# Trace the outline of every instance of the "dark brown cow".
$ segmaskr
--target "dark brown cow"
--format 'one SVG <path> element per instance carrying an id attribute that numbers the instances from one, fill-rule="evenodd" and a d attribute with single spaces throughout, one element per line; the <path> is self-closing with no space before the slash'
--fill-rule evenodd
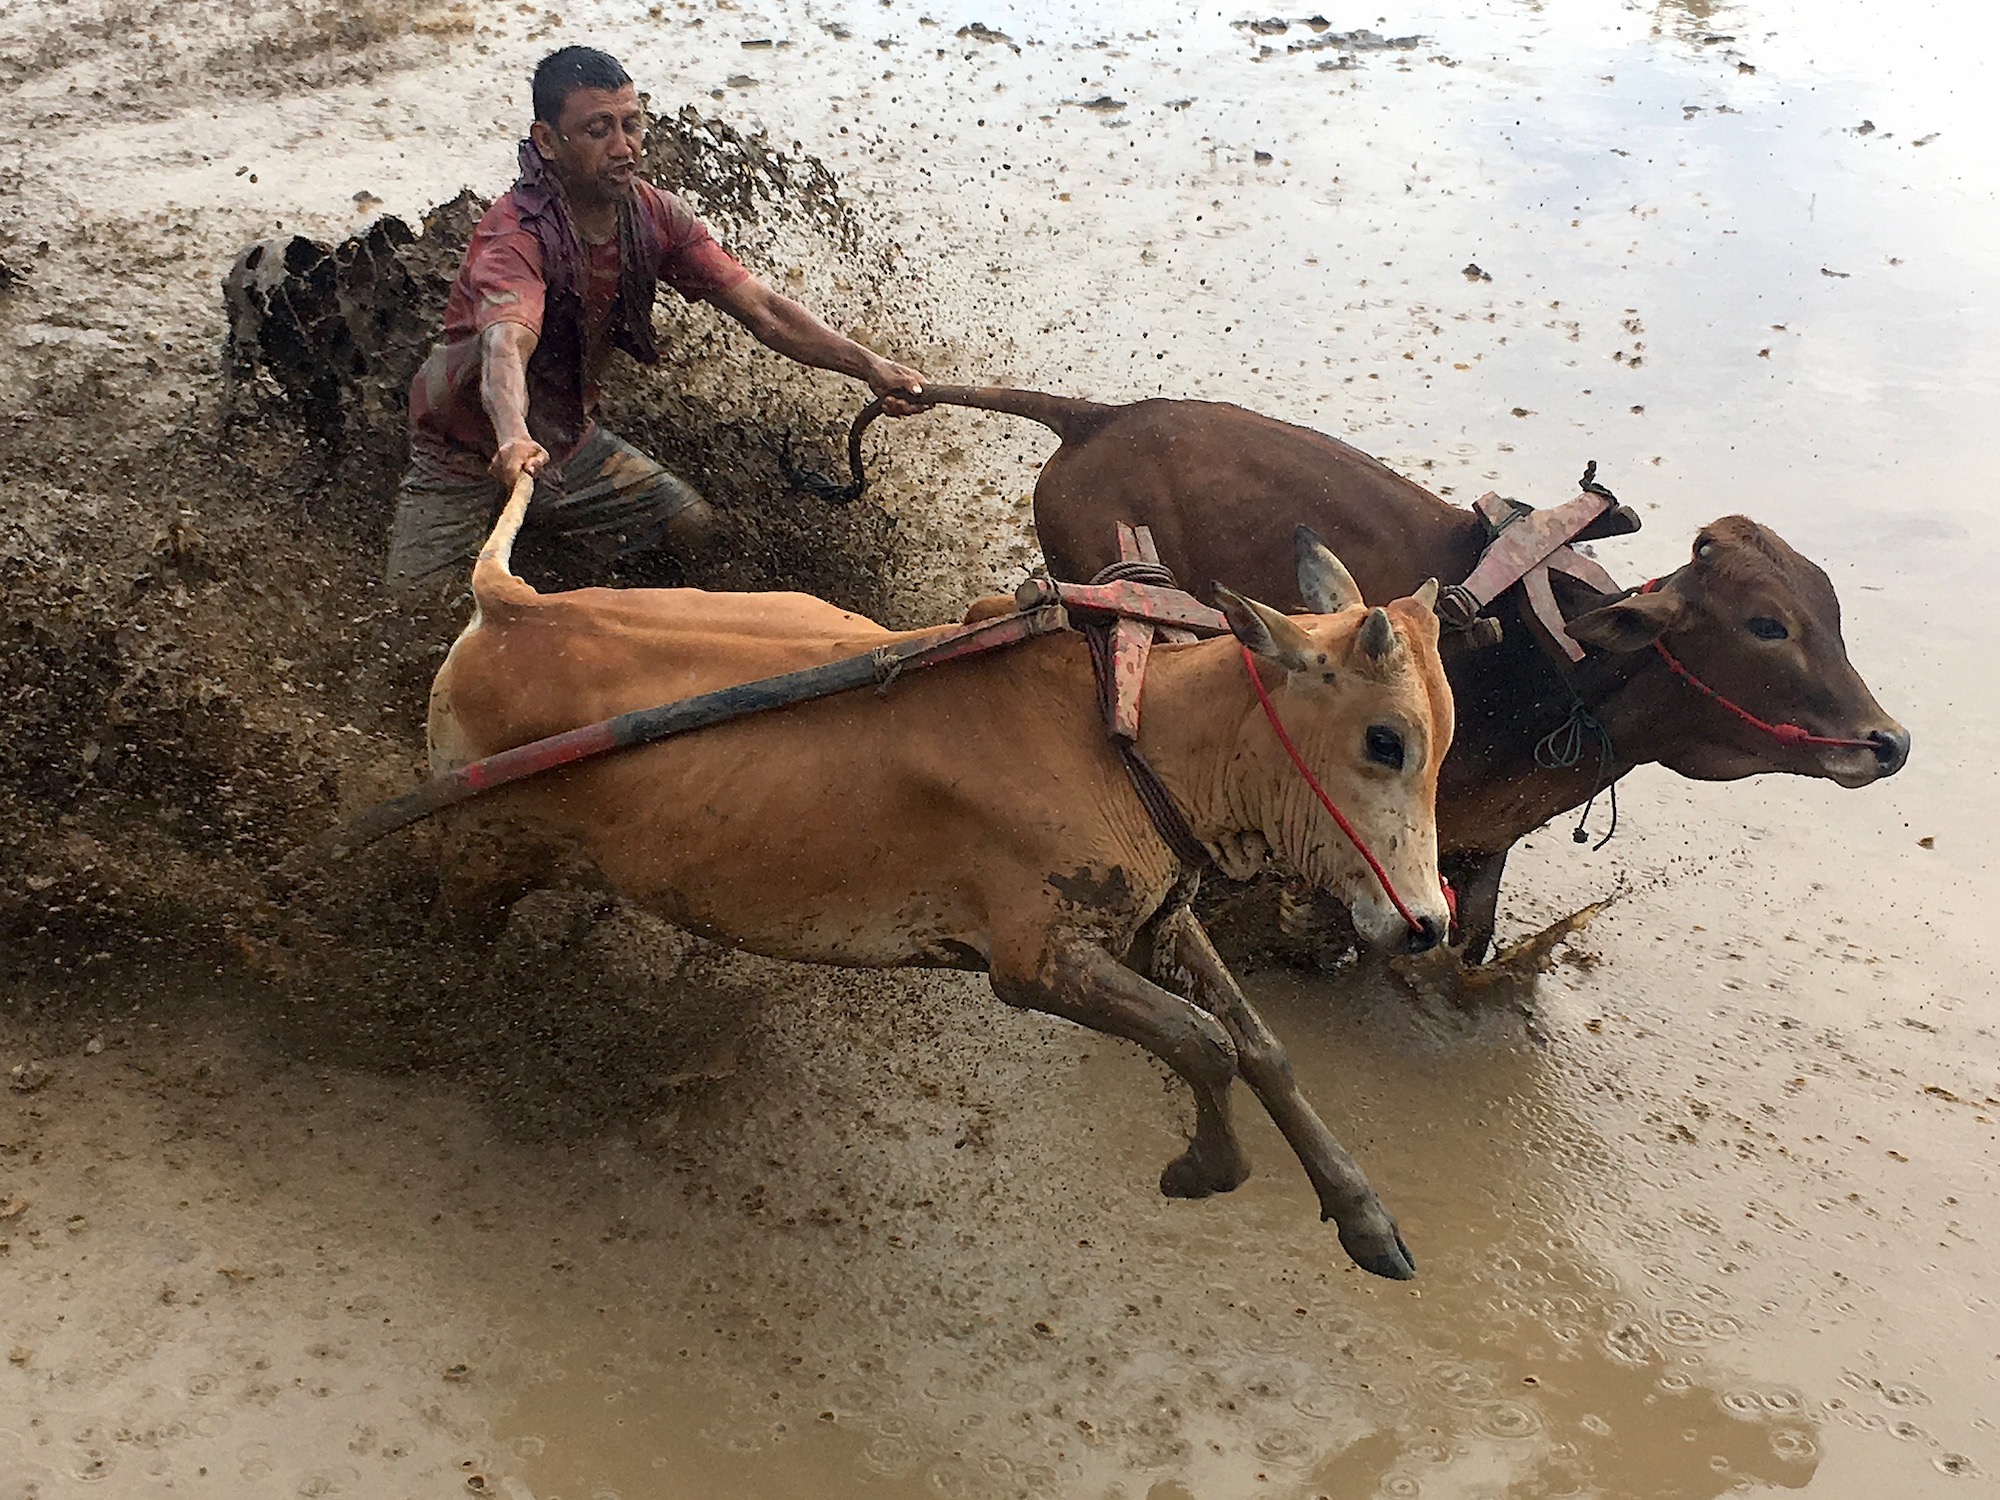
<path id="1" fill-rule="evenodd" d="M 1861 787 L 1904 766 L 1911 736 L 1882 710 L 1845 655 L 1837 597 L 1824 572 L 1756 521 L 1728 515 L 1698 533 L 1690 561 L 1649 594 L 1607 598 L 1557 579 L 1572 637 L 1594 650 L 1568 675 L 1535 644 L 1507 595 L 1492 610 L 1505 627 L 1501 644 L 1482 651 L 1457 649 L 1446 658 L 1459 726 L 1439 784 L 1440 863 L 1459 888 L 1466 957 L 1482 958 L 1492 939 L 1504 862 L 1514 842 L 1640 765 L 1656 761 L 1691 779 L 1724 780 L 1777 770 Z M 1056 578 L 1084 581 L 1113 560 L 1114 521 L 1150 527 L 1162 561 L 1191 587 L 1219 579 L 1285 609 L 1301 607 L 1292 575 L 1295 528 L 1308 525 L 1343 559 L 1368 598 L 1407 596 L 1426 578 L 1464 579 L 1485 545 L 1484 523 L 1339 440 L 1228 404 L 1158 399 L 1118 407 L 1025 391 L 931 386 L 928 401 L 1022 415 L 1050 427 L 1063 441 L 1038 478 L 1034 513 L 1041 546 Z M 1770 723 L 1794 722 L 1816 735 L 1866 742 L 1858 747 L 1783 744 L 1678 681 L 1653 643 L 1661 640 L 1701 680 Z"/>

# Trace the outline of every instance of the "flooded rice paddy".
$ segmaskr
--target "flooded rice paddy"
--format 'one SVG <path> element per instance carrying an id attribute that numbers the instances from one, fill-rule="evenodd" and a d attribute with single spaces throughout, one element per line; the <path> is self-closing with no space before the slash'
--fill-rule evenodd
<path id="1" fill-rule="evenodd" d="M 1502 940 L 1613 892 L 1617 898 L 1532 993 L 1537 1026 L 1440 1007 L 1375 972 L 1249 978 L 1312 1097 L 1398 1216 L 1422 1274 L 1396 1286 L 1350 1268 L 1276 1132 L 1242 1111 L 1258 1175 L 1229 1197 L 1168 1203 L 1152 1187 L 1186 1126 L 1183 1095 L 1129 1048 L 999 1007 L 976 982 L 916 976 L 797 976 L 738 1048 L 645 1126 L 520 1144 L 447 1080 L 346 1069 L 270 1046 L 227 998 L 190 996 L 183 1021 L 125 1036 L 34 1095 L 47 1116 L 33 1160 L 0 1162 L 0 1496 L 502 1494 L 516 1500 L 750 1496 L 1469 1497 L 1987 1494 L 2000 1476 L 2000 1164 L 1994 679 L 2000 226 L 1990 15 L 1973 5 L 1516 3 L 1297 16 L 1154 4 L 893 4 L 461 6 L 422 69 L 280 95 L 186 90 L 154 113 L 14 138 L 23 173 L 94 212 L 206 206 L 216 254 L 187 261 L 203 284 L 270 222 L 326 234 L 353 224 L 357 191 L 409 217 L 465 186 L 504 186 L 533 58 L 569 40 L 609 46 L 663 106 L 689 100 L 818 155 L 901 251 L 912 318 L 876 336 L 938 379 L 1010 382 L 1116 400 L 1163 393 L 1226 399 L 1347 437 L 1444 495 L 1567 499 L 1586 459 L 1647 524 L 1597 555 L 1628 582 L 1674 567 L 1702 522 L 1743 510 L 1823 564 L 1841 594 L 1851 657 L 1916 745 L 1904 774 L 1860 793 L 1790 779 L 1701 786 L 1648 770 L 1623 784 L 1616 837 L 1597 851 L 1549 827 L 1512 861 Z M 944 412 L 875 429 L 891 507 L 953 507 L 994 546 L 963 596 L 1016 580 L 1042 431 Z M 89 58 L 15 83 L 20 118 L 90 73 Z M 221 0 L 164 10 L 145 24 L 194 29 Z M 43 24 L 20 4 L 0 7 L 0 35 Z M 34 1201 L 9 1234 L 11 1183 Z"/>

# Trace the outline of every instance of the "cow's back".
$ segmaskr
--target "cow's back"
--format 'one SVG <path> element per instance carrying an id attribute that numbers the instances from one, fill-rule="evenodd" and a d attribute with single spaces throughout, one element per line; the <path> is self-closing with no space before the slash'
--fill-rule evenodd
<path id="1" fill-rule="evenodd" d="M 731 594 L 689 589 L 593 590 L 547 595 L 492 619 L 475 619 L 454 645 L 432 684 L 428 727 L 433 772 L 528 742 L 628 712 L 869 651 L 897 637 L 874 621 L 801 593 Z"/>
<path id="2" fill-rule="evenodd" d="M 1123 406 L 1078 442 L 1065 445 L 1046 465 L 1036 488 L 1035 519 L 1043 553 L 1056 577 L 1084 581 L 1116 558 L 1116 522 L 1148 526 L 1164 564 L 1188 587 L 1204 592 L 1213 580 L 1287 610 L 1300 608 L 1292 535 L 1299 524 L 1310 526 L 1344 562 L 1368 599 L 1408 596 L 1427 578 L 1462 579 L 1476 561 L 1484 531 L 1470 512 L 1447 504 L 1368 455 L 1337 439 L 1229 404 L 1159 399 Z"/>
<path id="3" fill-rule="evenodd" d="M 447 885 L 455 908 L 488 914 L 538 883 L 588 872 L 669 921 L 776 958 L 879 966 L 911 963 L 982 967 L 999 929 L 1026 943 L 1062 895 L 1045 878 L 1084 867 L 1123 870 L 1131 899 L 1105 919 L 1122 939 L 1173 881 L 1173 858 L 1149 830 L 1098 724 L 1087 646 L 1068 632 L 901 676 L 891 692 L 850 691 L 738 718 L 506 785 L 447 814 Z M 434 683 L 430 734 L 438 770 L 627 711 L 849 657 L 951 627 L 899 634 L 826 605 L 791 611 L 778 596 L 698 596 L 666 601 L 633 591 L 608 609 L 561 608 L 579 596 L 545 596 L 503 623 L 485 619 L 462 636 Z"/>

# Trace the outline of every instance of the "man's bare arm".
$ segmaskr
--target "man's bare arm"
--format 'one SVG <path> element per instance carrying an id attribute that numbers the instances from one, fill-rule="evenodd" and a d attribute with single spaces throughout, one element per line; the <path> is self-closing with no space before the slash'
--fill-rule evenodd
<path id="1" fill-rule="evenodd" d="M 530 436 L 527 423 L 528 399 L 525 368 L 538 343 L 537 331 L 517 323 L 503 322 L 488 326 L 481 335 L 481 400 L 495 430 L 498 446 L 488 471 L 509 490 L 522 473 L 537 474 L 549 461 L 549 453 Z"/>
<path id="2" fill-rule="evenodd" d="M 880 397 L 906 392 L 920 395 L 925 378 L 915 369 L 887 360 L 829 327 L 802 305 L 776 292 L 754 276 L 709 299 L 742 324 L 759 342 L 803 364 L 844 374 L 865 382 Z M 884 410 L 892 415 L 906 415 L 925 408 L 920 404 L 893 399 L 885 402 Z"/>

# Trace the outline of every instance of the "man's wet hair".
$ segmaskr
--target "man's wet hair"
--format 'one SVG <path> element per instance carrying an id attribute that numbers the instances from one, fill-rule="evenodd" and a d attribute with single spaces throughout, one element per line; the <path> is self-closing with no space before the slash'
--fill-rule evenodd
<path id="1" fill-rule="evenodd" d="M 532 82 L 532 99 L 535 117 L 555 127 L 570 95 L 580 88 L 594 88 L 614 92 L 633 82 L 617 60 L 604 51 L 578 45 L 563 48 L 544 57 L 536 67 Z"/>

